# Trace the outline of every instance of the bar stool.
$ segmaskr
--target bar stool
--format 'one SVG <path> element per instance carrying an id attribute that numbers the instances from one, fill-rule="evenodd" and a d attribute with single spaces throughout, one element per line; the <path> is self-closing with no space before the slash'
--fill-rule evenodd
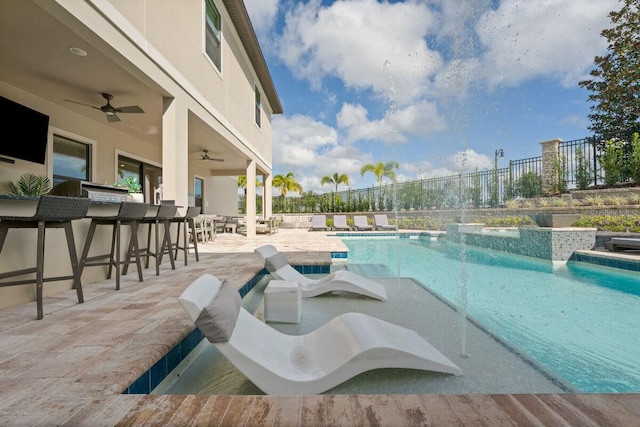
<path id="1" fill-rule="evenodd" d="M 177 216 L 172 219 L 172 223 L 178 223 L 178 227 L 175 246 L 175 252 L 174 259 L 177 259 L 179 249 L 184 251 L 184 264 L 187 265 L 188 251 L 189 249 L 193 248 L 195 253 L 196 261 L 199 261 L 199 257 L 196 232 L 195 219 L 201 213 L 201 207 L 188 207 L 187 211 L 184 216 Z M 181 227 L 184 231 L 183 242 L 183 247 L 180 246 L 180 237 Z M 193 241 L 193 246 L 189 246 L 189 230 Z"/>
<path id="2" fill-rule="evenodd" d="M 158 207 L 157 214 L 151 217 L 146 217 L 139 223 L 148 225 L 147 248 L 141 249 L 141 253 L 146 257 L 145 268 L 149 268 L 149 257 L 153 256 L 156 261 L 156 276 L 159 276 L 159 270 L 163 255 L 168 253 L 172 269 L 175 270 L 175 265 L 172 248 L 170 229 L 171 221 L 175 216 L 178 206 L 167 204 L 161 204 Z M 151 251 L 151 237 L 153 228 L 155 228 L 155 244 L 154 251 Z M 159 230 L 161 224 L 164 228 L 162 243 L 160 241 L 160 234 Z M 127 267 L 125 265 L 125 275 Z"/>
<path id="3" fill-rule="evenodd" d="M 122 202 L 116 216 L 91 216 L 91 223 L 87 235 L 80 261 L 80 272 L 82 273 L 85 267 L 104 266 L 109 266 L 107 275 L 107 279 L 111 278 L 113 268 L 115 267 L 116 275 L 116 290 L 120 290 L 121 264 L 128 266 L 133 256 L 137 266 L 139 282 L 143 281 L 142 270 L 138 238 L 138 227 L 139 223 L 146 215 L 149 205 L 145 203 L 129 202 Z M 112 236 L 111 249 L 110 253 L 100 255 L 88 256 L 96 228 L 100 225 L 112 226 Z M 125 258 L 121 258 L 122 247 L 121 246 L 121 226 L 130 226 L 131 235 Z"/>
<path id="4" fill-rule="evenodd" d="M 12 228 L 37 228 L 36 267 L 0 273 L 0 279 L 35 273 L 35 278 L 0 283 L 0 287 L 36 283 L 37 319 L 43 319 L 43 282 L 73 279 L 79 303 L 84 303 L 81 281 L 81 276 L 78 261 L 72 225 L 72 220 L 80 219 L 86 216 L 91 202 L 88 198 L 43 195 L 39 199 L 35 215 L 30 217 L 0 216 L 0 252 L 3 248 L 8 231 Z M 63 228 L 65 232 L 71 266 L 73 274 L 69 276 L 44 277 L 45 236 L 47 228 Z"/>

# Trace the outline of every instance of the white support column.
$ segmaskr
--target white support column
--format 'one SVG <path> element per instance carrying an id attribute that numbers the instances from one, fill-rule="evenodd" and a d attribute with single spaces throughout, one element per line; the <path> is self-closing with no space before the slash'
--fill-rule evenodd
<path id="1" fill-rule="evenodd" d="M 247 163 L 246 176 L 247 182 L 246 187 L 247 191 L 246 196 L 246 232 L 247 237 L 256 237 L 256 164 L 254 160 L 249 160 Z"/>
<path id="2" fill-rule="evenodd" d="M 272 204 L 272 174 L 263 175 L 263 211 L 266 219 L 273 215 Z"/>
<path id="3" fill-rule="evenodd" d="M 164 98 L 164 108 L 162 124 L 162 169 L 163 200 L 175 200 L 175 204 L 186 208 L 188 204 L 188 185 L 189 181 L 188 164 L 188 112 L 186 106 L 179 99 Z"/>

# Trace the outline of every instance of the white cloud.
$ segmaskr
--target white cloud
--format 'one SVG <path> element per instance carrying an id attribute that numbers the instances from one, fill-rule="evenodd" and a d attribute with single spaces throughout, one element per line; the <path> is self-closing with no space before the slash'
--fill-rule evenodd
<path id="1" fill-rule="evenodd" d="M 285 167 L 293 166 L 298 167 L 313 166 L 316 162 L 316 154 L 337 144 L 337 132 L 331 127 L 321 122 L 316 121 L 308 116 L 297 115 L 292 117 L 274 116 L 272 126 L 273 156 L 274 162 Z"/>
<path id="2" fill-rule="evenodd" d="M 266 35 L 273 27 L 278 10 L 279 0 L 243 0 L 256 34 Z"/>
<path id="3" fill-rule="evenodd" d="M 578 80 L 585 76 L 585 71 L 592 66 L 594 57 L 606 50 L 606 42 L 600 35 L 601 31 L 610 25 L 608 15 L 610 11 L 619 8 L 619 2 L 615 0 L 581 1 L 567 0 L 530 0 L 526 2 L 519 0 L 503 0 L 498 9 L 486 12 L 477 23 L 476 31 L 486 51 L 483 58 L 482 76 L 493 86 L 502 84 L 512 86 L 539 76 L 548 76 L 556 78 L 566 86 L 575 86 Z"/>
<path id="4" fill-rule="evenodd" d="M 383 118 L 376 120 L 369 120 L 367 111 L 364 106 L 345 103 L 337 116 L 337 126 L 346 131 L 348 141 L 369 140 L 390 143 L 402 142 L 406 141 L 405 133 L 420 136 L 425 136 L 432 133 L 445 130 L 447 126 L 443 117 L 439 114 L 435 105 L 429 102 L 418 102 L 403 109 L 390 109 Z"/>
<path id="5" fill-rule="evenodd" d="M 434 15 L 424 3 L 414 1 L 391 3 L 368 0 L 337 1 L 328 6 L 323 6 L 319 0 L 312 0 L 307 3 L 298 3 L 286 16 L 286 23 L 281 42 L 280 58 L 298 78 L 306 79 L 318 89 L 325 77 L 339 77 L 346 87 L 358 90 L 372 89 L 379 96 L 388 97 L 389 88 L 393 87 L 398 102 L 404 102 L 414 98 L 424 91 L 424 85 L 428 79 L 443 63 L 439 53 L 428 48 L 425 38 L 436 23 Z M 389 74 L 385 72 L 385 68 L 393 73 L 393 83 Z"/>

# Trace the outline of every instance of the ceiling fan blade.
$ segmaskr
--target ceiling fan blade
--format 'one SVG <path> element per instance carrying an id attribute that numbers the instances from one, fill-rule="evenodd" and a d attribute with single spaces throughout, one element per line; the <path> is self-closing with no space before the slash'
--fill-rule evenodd
<path id="1" fill-rule="evenodd" d="M 207 160 L 219 162 L 224 162 L 224 159 L 216 158 L 209 158 L 211 157 L 204 159 Z"/>
<path id="2" fill-rule="evenodd" d="M 106 114 L 107 120 L 112 123 L 115 122 L 119 122 L 122 120 L 114 113 L 112 114 Z"/>
<path id="3" fill-rule="evenodd" d="M 144 113 L 144 111 L 141 107 L 137 106 L 126 106 L 124 107 L 119 107 L 114 109 L 115 112 L 122 113 Z"/>
<path id="4" fill-rule="evenodd" d="M 94 106 L 87 104 L 76 101 L 65 99 L 64 100 L 64 101 L 81 105 L 96 109 L 101 110 L 101 108 L 99 107 Z"/>

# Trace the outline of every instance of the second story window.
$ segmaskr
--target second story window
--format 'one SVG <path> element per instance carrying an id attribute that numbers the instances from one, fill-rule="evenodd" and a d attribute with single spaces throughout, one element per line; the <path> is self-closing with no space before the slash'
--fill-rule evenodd
<path id="1" fill-rule="evenodd" d="M 205 44 L 206 53 L 215 65 L 220 72 L 221 70 L 221 16 L 213 1 L 214 0 L 205 0 L 206 5 Z"/>
<path id="2" fill-rule="evenodd" d="M 255 90 L 255 122 L 258 127 L 261 127 L 261 96 L 258 88 L 256 85 Z"/>

